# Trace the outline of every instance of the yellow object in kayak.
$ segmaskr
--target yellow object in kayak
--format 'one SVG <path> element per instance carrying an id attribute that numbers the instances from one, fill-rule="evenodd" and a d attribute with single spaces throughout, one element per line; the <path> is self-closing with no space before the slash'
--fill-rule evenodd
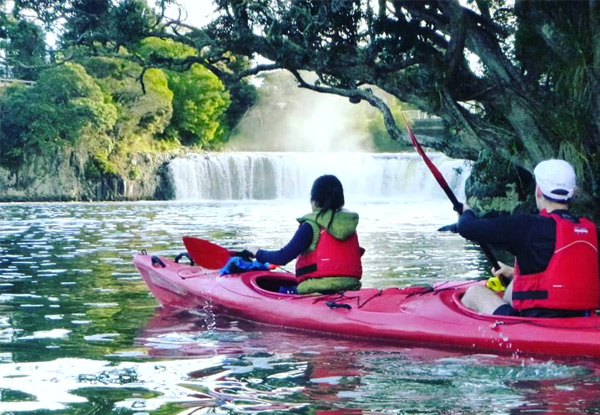
<path id="1" fill-rule="evenodd" d="M 496 292 L 501 292 L 505 291 L 506 288 L 499 277 L 493 276 L 488 279 L 486 283 L 486 287 Z"/>

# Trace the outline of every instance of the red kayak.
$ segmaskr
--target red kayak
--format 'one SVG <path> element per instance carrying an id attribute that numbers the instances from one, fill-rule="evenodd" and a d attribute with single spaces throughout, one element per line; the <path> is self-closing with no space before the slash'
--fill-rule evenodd
<path id="1" fill-rule="evenodd" d="M 600 357 L 600 316 L 548 319 L 480 315 L 462 306 L 460 299 L 466 287 L 480 282 L 449 282 L 430 287 L 390 288 L 384 289 L 368 288 L 341 294 L 319 295 L 291 295 L 278 293 L 279 287 L 294 284 L 294 274 L 269 271 L 254 271 L 230 275 L 220 275 L 218 271 L 180 263 L 163 258 L 153 261 L 151 255 L 139 254 L 134 257 L 134 263 L 153 294 L 163 305 L 187 308 L 210 307 L 214 311 L 253 321 L 290 328 L 413 345 L 468 349 L 480 352 L 535 354 L 582 357 Z"/>

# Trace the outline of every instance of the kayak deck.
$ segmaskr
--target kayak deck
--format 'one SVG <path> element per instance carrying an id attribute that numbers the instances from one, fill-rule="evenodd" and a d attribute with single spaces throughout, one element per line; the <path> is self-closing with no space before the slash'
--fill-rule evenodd
<path id="1" fill-rule="evenodd" d="M 164 267 L 152 263 L 151 256 L 139 254 L 134 257 L 134 263 L 153 294 L 163 305 L 187 308 L 209 307 L 215 311 L 258 322 L 291 328 L 407 344 L 468 349 L 488 352 L 600 357 L 600 316 L 548 319 L 482 315 L 465 308 L 459 301 L 466 287 L 477 282 L 455 282 L 438 284 L 434 287 L 417 287 L 376 289 L 369 288 L 337 294 L 319 295 L 290 295 L 277 292 L 280 286 L 296 284 L 295 274 L 269 271 L 253 271 L 240 274 L 222 276 L 216 271 L 177 263 L 161 257 Z"/>

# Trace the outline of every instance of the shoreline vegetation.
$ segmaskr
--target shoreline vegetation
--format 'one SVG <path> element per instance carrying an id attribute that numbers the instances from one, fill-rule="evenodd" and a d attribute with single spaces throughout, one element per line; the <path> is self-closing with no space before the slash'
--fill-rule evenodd
<path id="1" fill-rule="evenodd" d="M 453 158 L 470 160 L 475 164 L 466 190 L 469 204 L 483 212 L 533 211 L 531 170 L 541 159 L 564 158 L 575 167 L 578 178 L 578 196 L 574 211 L 600 221 L 600 120 L 600 9 L 595 2 L 554 1 L 550 2 L 409 2 L 398 8 L 375 1 L 242 2 L 225 0 L 213 4 L 211 20 L 201 27 L 184 20 L 186 12 L 170 14 L 171 1 L 151 3 L 146 0 L 64 2 L 25 0 L 7 4 L 0 12 L 0 77 L 23 81 L 0 84 L 0 201 L 37 200 L 167 200 L 171 198 L 165 165 L 178 154 L 254 145 L 266 150 L 284 144 L 289 151 L 302 151 L 317 136 L 316 150 L 361 148 L 372 151 L 400 151 L 410 145 L 398 114 L 403 108 L 437 116 L 434 133 L 425 121 L 413 128 L 422 145 Z M 335 105 L 321 107 L 316 97 L 336 97 Z"/>

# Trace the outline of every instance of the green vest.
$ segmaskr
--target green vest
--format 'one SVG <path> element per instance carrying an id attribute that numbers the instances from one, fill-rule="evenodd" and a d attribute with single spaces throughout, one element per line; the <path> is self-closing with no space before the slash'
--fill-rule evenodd
<path id="1" fill-rule="evenodd" d="M 327 211 L 322 215 L 318 215 L 319 211 L 316 210 L 296 220 L 301 224 L 305 222 L 309 223 L 313 230 L 313 239 L 311 244 L 305 253 L 313 251 L 317 245 L 320 235 L 321 228 L 326 228 L 330 234 L 340 240 L 344 240 L 355 233 L 358 225 L 359 217 L 357 213 L 342 209 L 333 215 L 333 220 L 329 226 L 332 214 L 332 211 Z M 329 293 L 358 290 L 362 287 L 359 279 L 352 277 L 326 277 L 324 278 L 310 278 L 303 281 L 298 285 L 297 290 L 298 294 Z"/>
<path id="2" fill-rule="evenodd" d="M 356 232 L 359 220 L 359 214 L 343 209 L 339 211 L 335 212 L 335 214 L 330 210 L 319 216 L 319 211 L 318 209 L 297 219 L 300 224 L 306 222 L 310 224 L 313 230 L 313 240 L 306 252 L 310 252 L 315 249 L 320 236 L 321 228 L 326 228 L 329 233 L 337 239 L 344 240 Z M 332 213 L 333 215 L 333 221 L 331 221 Z"/>

